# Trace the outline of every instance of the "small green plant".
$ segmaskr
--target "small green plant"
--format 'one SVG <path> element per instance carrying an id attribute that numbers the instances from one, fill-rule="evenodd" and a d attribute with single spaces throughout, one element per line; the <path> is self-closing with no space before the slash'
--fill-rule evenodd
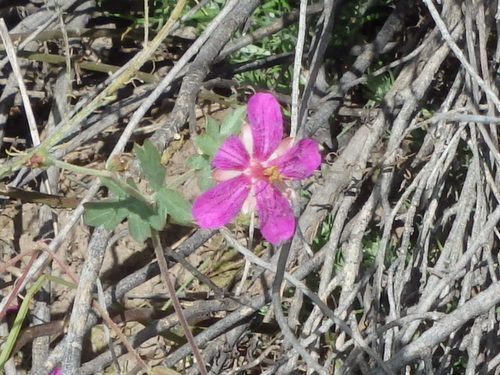
<path id="1" fill-rule="evenodd" d="M 296 47 L 298 27 L 295 23 L 271 35 L 256 41 L 252 44 L 245 47 L 234 53 L 230 57 L 230 62 L 236 64 L 294 51 Z M 291 64 L 282 64 L 267 68 L 254 70 L 235 75 L 237 80 L 250 84 L 256 87 L 278 89 L 288 92 L 290 88 L 290 84 L 292 76 L 292 68 Z M 291 0 L 272 0 L 266 2 L 258 7 L 252 15 L 252 22 L 248 24 L 248 28 L 245 32 L 250 33 L 275 21 L 284 13 L 292 11 L 297 6 Z M 234 36 L 237 38 L 242 35 L 238 33 Z"/>
<path id="2" fill-rule="evenodd" d="M 378 104 L 382 102 L 385 96 L 392 86 L 394 82 L 394 76 L 390 70 L 388 73 L 374 77 L 370 77 L 364 85 L 363 92 L 364 96 L 368 99 L 366 106 L 369 108 L 373 108 Z"/>
<path id="3" fill-rule="evenodd" d="M 322 223 L 313 241 L 312 247 L 315 251 L 319 250 L 328 242 L 333 226 L 333 216 L 331 213 L 327 215 L 325 219 Z"/>
<path id="4" fill-rule="evenodd" d="M 212 118 L 208 119 L 206 133 L 196 137 L 194 141 L 201 151 L 202 155 L 195 155 L 189 159 L 187 163 L 192 169 L 169 184 L 165 181 L 166 171 L 161 162 L 161 154 L 150 141 L 146 140 L 142 146 L 134 145 L 134 151 L 139 161 L 141 172 L 147 183 L 145 191 L 140 190 L 137 183 L 132 177 L 125 178 L 119 173 L 123 168 L 119 160 L 113 159 L 107 166 L 107 170 L 95 170 L 70 164 L 56 159 L 52 159 L 48 153 L 35 153 L 25 165 L 34 168 L 46 167 L 52 165 L 79 173 L 96 176 L 100 179 L 103 185 L 107 187 L 112 196 L 102 201 L 85 203 L 84 221 L 87 225 L 94 226 L 102 225 L 109 231 L 127 219 L 129 232 L 133 239 L 141 243 L 152 237 L 155 232 L 163 229 L 169 216 L 177 224 L 189 225 L 193 221 L 191 213 L 191 204 L 179 193 L 173 189 L 196 171 L 200 174 L 199 184 L 204 191 L 212 185 L 210 160 L 225 139 L 230 135 L 239 133 L 241 126 L 246 114 L 246 106 L 242 106 L 229 110 L 221 125 Z"/>
<path id="5" fill-rule="evenodd" d="M 97 9 L 103 10 L 105 15 L 129 21 L 132 28 L 138 26 L 144 26 L 145 22 L 144 10 L 139 7 L 137 7 L 135 11 L 126 11 L 127 7 L 124 8 L 118 5 L 117 2 L 101 0 L 97 2 Z M 150 4 L 148 22 L 150 28 L 157 31 L 161 29 L 169 17 L 177 2 L 176 0 L 153 0 Z"/>
<path id="6" fill-rule="evenodd" d="M 363 265 L 366 267 L 370 267 L 374 265 L 377 255 L 380 249 L 381 238 L 376 229 L 372 228 L 366 234 L 363 240 Z M 394 262 L 397 257 L 396 248 L 394 241 L 390 240 L 386 245 L 384 261 L 385 265 L 388 266 Z"/>
<path id="7" fill-rule="evenodd" d="M 172 10 L 175 6 L 176 0 L 153 0 L 152 5 L 152 18 L 150 21 L 157 23 L 157 29 L 159 30 L 164 24 L 168 18 Z"/>
<path id="8" fill-rule="evenodd" d="M 453 363 L 453 366 L 457 371 L 461 369 L 465 369 L 467 368 L 468 358 L 465 356 L 459 356 L 457 360 Z"/>
<path id="9" fill-rule="evenodd" d="M 152 190 L 152 194 L 145 194 L 139 190 L 134 180 L 130 178 L 124 180 L 116 174 L 109 177 L 100 176 L 101 181 L 115 196 L 100 202 L 91 202 L 85 204 L 84 222 L 88 225 L 95 226 L 102 225 L 107 229 L 112 229 L 127 218 L 130 236 L 139 242 L 143 242 L 152 235 L 153 230 L 162 230 L 165 225 L 168 214 L 176 222 L 180 224 L 186 224 L 192 221 L 190 204 L 182 195 L 165 185 L 165 168 L 160 164 L 161 155 L 154 145 L 147 139 L 142 146 L 135 145 L 134 150 L 139 160 L 142 172 Z"/>
<path id="10" fill-rule="evenodd" d="M 367 38 L 367 32 L 363 30 L 369 22 L 385 19 L 392 6 L 394 0 L 356 0 L 354 1 L 346 2 L 340 9 L 337 17 L 332 39 L 333 44 L 337 46 L 353 45 L 358 44 L 365 43 Z"/>
<path id="11" fill-rule="evenodd" d="M 195 27 L 199 33 L 213 20 L 222 9 L 225 3 L 225 0 L 215 0 L 211 1 L 202 8 L 195 13 L 189 20 L 187 20 L 186 24 Z"/>

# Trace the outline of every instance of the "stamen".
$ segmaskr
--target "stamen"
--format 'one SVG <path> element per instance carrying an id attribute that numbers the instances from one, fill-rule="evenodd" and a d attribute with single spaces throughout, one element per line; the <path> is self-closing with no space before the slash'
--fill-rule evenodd
<path id="1" fill-rule="evenodd" d="M 283 177 L 280 172 L 277 166 L 273 166 L 266 168 L 263 173 L 264 175 L 268 177 L 269 182 L 272 183 L 275 181 L 283 182 Z"/>

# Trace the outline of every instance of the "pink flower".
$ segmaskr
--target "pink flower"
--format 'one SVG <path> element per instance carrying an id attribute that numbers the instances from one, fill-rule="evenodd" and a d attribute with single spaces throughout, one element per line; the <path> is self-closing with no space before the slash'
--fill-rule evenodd
<path id="1" fill-rule="evenodd" d="M 220 183 L 200 195 L 193 204 L 193 215 L 200 227 L 214 228 L 227 224 L 241 211 L 245 213 L 251 212 L 257 208 L 261 233 L 266 240 L 274 244 L 293 236 L 295 228 L 295 220 L 290 201 L 293 192 L 284 182 L 289 179 L 298 180 L 308 177 L 317 169 L 321 162 L 317 141 L 310 139 L 303 139 L 293 146 L 293 138 L 283 138 L 283 119 L 278 101 L 271 93 L 257 93 L 248 100 L 248 124 L 243 125 L 241 136 L 232 135 L 227 138 L 217 152 L 211 164 L 216 168 L 211 176 Z"/>
<path id="2" fill-rule="evenodd" d="M 59 368 L 55 368 L 50 374 L 51 375 L 60 375 L 62 372 L 62 368 L 58 367 Z"/>

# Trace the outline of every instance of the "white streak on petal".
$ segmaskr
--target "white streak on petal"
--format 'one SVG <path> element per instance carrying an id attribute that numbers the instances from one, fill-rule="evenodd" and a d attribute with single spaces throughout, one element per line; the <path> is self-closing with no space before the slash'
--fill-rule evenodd
<path id="1" fill-rule="evenodd" d="M 242 125 L 241 134 L 240 138 L 243 144 L 249 155 L 253 155 L 253 138 L 251 129 L 250 124 L 246 123 Z"/>
<path id="2" fill-rule="evenodd" d="M 243 173 L 241 171 L 231 170 L 227 170 L 215 169 L 212 173 L 212 178 L 214 181 L 219 182 L 225 181 L 238 176 Z"/>
<path id="3" fill-rule="evenodd" d="M 275 151 L 272 153 L 268 160 L 271 161 L 274 159 L 279 157 L 284 154 L 293 147 L 294 141 L 295 139 L 292 137 L 287 137 L 282 140 Z"/>

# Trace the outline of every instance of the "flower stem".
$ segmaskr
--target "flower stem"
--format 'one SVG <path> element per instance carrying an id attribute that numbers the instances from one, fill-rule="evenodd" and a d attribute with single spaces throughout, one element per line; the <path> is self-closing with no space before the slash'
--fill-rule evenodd
<path id="1" fill-rule="evenodd" d="M 154 201 L 150 198 L 131 186 L 118 176 L 114 173 L 107 170 L 92 169 L 90 168 L 78 166 L 60 160 L 54 159 L 50 159 L 49 163 L 54 166 L 81 174 L 95 176 L 101 178 L 106 178 L 110 179 L 114 182 L 129 195 L 134 198 L 150 206 L 154 205 Z"/>
<path id="2" fill-rule="evenodd" d="M 79 166 L 59 160 L 55 159 L 49 159 L 48 163 L 62 169 L 68 170 L 76 173 L 98 177 L 113 178 L 113 173 L 107 170 L 93 169 L 85 167 Z"/>
<path id="3" fill-rule="evenodd" d="M 190 329 L 187 321 L 185 317 L 174 287 L 162 247 L 159 235 L 157 231 L 152 231 L 152 241 L 163 281 L 167 288 L 171 300 L 178 317 L 180 323 L 184 331 L 187 340 L 190 345 L 201 374 L 206 375 L 208 374 L 205 365 Z"/>

